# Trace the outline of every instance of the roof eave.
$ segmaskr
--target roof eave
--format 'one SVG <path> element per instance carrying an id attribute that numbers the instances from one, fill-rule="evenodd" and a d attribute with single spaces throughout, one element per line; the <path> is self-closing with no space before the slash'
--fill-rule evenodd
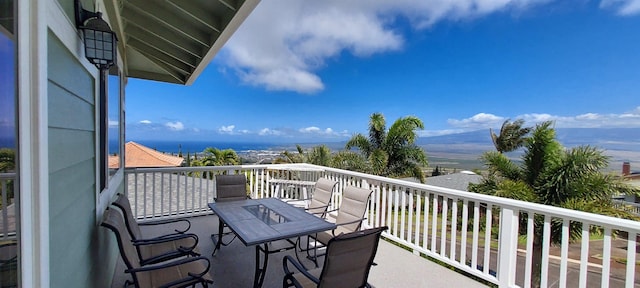
<path id="1" fill-rule="evenodd" d="M 191 74 L 187 78 L 184 84 L 189 85 L 193 84 L 198 77 L 204 70 L 226 43 L 250 14 L 259 3 L 261 0 L 246 0 L 215 42 Z"/>

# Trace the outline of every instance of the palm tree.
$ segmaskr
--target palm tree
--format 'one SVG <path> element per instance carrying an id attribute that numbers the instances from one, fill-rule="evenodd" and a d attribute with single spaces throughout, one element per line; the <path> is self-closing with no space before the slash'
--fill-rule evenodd
<path id="1" fill-rule="evenodd" d="M 306 156 L 302 147 L 298 144 L 296 144 L 296 149 L 298 153 L 299 154 L 290 153 L 292 152 L 286 151 L 282 152 L 280 157 L 276 158 L 274 161 L 275 164 L 286 163 L 304 163 L 306 160 Z"/>
<path id="2" fill-rule="evenodd" d="M 354 147 L 358 149 L 366 161 L 369 171 L 374 174 L 384 176 L 412 176 L 424 183 L 424 175 L 422 171 L 422 167 L 427 165 L 426 156 L 423 149 L 414 144 L 417 137 L 415 129 L 424 129 L 424 124 L 419 118 L 412 116 L 403 117 L 396 120 L 390 128 L 386 130 L 386 124 L 384 116 L 379 113 L 374 113 L 370 116 L 369 129 L 369 136 L 367 137 L 361 134 L 354 135 L 347 143 L 345 148 L 349 150 Z"/>
<path id="3" fill-rule="evenodd" d="M 501 153 L 510 152 L 515 150 L 521 147 L 525 144 L 526 138 L 525 136 L 531 132 L 531 128 L 527 127 L 523 128 L 524 121 L 523 119 L 519 119 L 511 123 L 508 118 L 502 125 L 499 135 L 496 135 L 490 128 L 490 134 L 495 147 L 497 151 Z"/>
<path id="4" fill-rule="evenodd" d="M 324 145 L 320 145 L 312 148 L 312 149 L 306 156 L 306 163 L 308 163 L 323 166 L 330 166 L 332 159 L 332 154 L 331 150 L 328 146 Z"/>
<path id="5" fill-rule="evenodd" d="M 601 150 L 588 146 L 566 149 L 556 140 L 555 130 L 551 128 L 552 122 L 544 122 L 536 126 L 530 138 L 524 142 L 525 151 L 522 157 L 522 163 L 515 163 L 500 152 L 490 151 L 483 154 L 481 158 L 490 171 L 480 184 L 470 186 L 470 191 L 583 211 L 627 218 L 634 218 L 629 213 L 616 209 L 612 204 L 612 196 L 619 193 L 639 193 L 637 189 L 625 184 L 621 178 L 612 174 L 604 174 L 600 171 L 608 165 L 608 159 Z M 542 249 L 542 229 L 543 223 L 541 217 L 536 217 L 533 250 L 533 270 L 532 285 L 536 288 L 540 285 Z M 560 243 L 562 235 L 561 231 L 562 223 L 552 222 L 551 242 Z M 580 231 L 580 223 L 572 222 L 571 231 Z M 581 235 L 571 232 L 572 239 L 576 239 Z M 526 216 L 520 218 L 526 220 Z"/>
<path id="6" fill-rule="evenodd" d="M 208 147 L 203 151 L 203 155 L 202 159 L 198 160 L 203 166 L 213 166 L 232 165 L 236 165 L 240 164 L 240 159 L 236 152 L 232 149 L 228 149 L 222 150 L 216 148 Z"/>

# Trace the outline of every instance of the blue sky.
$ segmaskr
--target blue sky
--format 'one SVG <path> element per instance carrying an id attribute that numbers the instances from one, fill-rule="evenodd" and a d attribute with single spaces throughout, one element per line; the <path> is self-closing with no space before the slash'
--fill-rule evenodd
<path id="1" fill-rule="evenodd" d="M 426 124 L 419 136 L 431 136 L 500 127 L 504 120 L 523 118 L 530 125 L 546 120 L 556 120 L 556 127 L 640 127 L 640 0 L 565 1 L 525 0 L 461 0 L 439 1 L 397 0 L 343 1 L 280 0 L 261 2 L 192 86 L 183 86 L 129 78 L 126 90 L 127 140 L 183 140 L 279 142 L 299 143 L 345 141 L 355 133 L 366 133 L 369 117 L 374 112 L 383 113 L 389 126 L 398 118 L 410 115 L 419 117 Z"/>

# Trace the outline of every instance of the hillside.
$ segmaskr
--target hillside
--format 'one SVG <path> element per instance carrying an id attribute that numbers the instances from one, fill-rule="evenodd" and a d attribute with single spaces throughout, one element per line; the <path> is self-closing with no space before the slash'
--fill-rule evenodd
<path id="1" fill-rule="evenodd" d="M 557 138 L 565 147 L 573 147 L 583 145 L 595 146 L 605 150 L 605 154 L 611 157 L 610 164 L 610 170 L 618 171 L 624 161 L 630 161 L 633 167 L 640 170 L 640 128 L 556 128 Z M 417 144 L 426 150 L 431 166 L 439 165 L 465 169 L 482 168 L 478 158 L 483 152 L 495 149 L 492 143 L 488 129 L 469 132 L 429 137 L 422 137 L 417 140 Z M 509 154 L 514 158 L 518 158 L 519 152 Z"/>

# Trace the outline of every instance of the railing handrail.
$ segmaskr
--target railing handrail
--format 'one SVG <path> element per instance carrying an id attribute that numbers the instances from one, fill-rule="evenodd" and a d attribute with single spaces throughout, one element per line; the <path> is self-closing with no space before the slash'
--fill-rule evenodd
<path id="1" fill-rule="evenodd" d="M 14 172 L 10 172 L 6 173 L 6 172 L 4 173 L 0 173 L 0 180 L 11 180 L 15 179 L 17 174 Z"/>

